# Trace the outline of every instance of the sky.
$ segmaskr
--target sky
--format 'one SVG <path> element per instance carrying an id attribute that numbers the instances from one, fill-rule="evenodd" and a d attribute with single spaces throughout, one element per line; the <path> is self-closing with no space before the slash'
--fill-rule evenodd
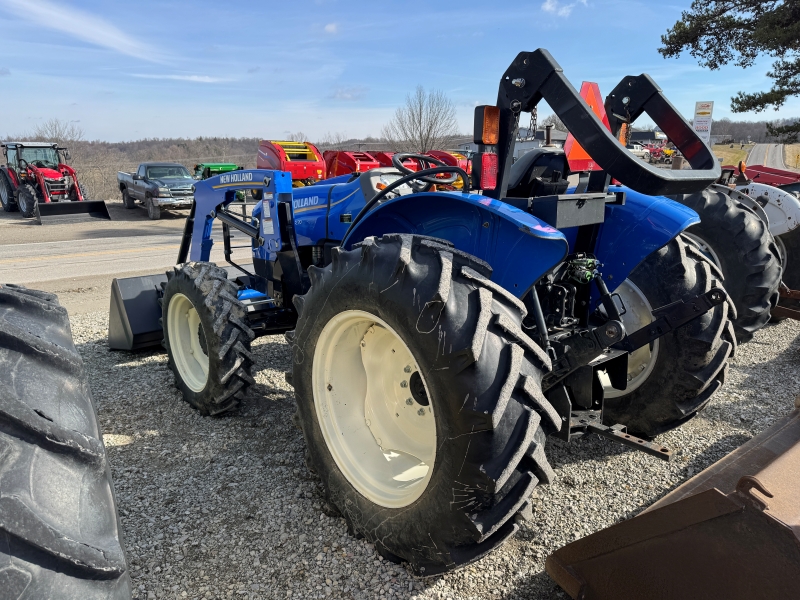
<path id="1" fill-rule="evenodd" d="M 313 141 L 331 132 L 350 137 L 376 136 L 416 85 L 443 90 L 455 104 L 461 131 L 471 132 L 474 105 L 494 103 L 500 78 L 518 52 L 547 48 L 577 89 L 584 80 L 597 82 L 604 96 L 626 75 L 649 73 L 686 118 L 691 118 L 696 100 L 715 100 L 714 118 L 774 119 L 800 116 L 800 99 L 792 99 L 778 112 L 730 114 L 730 98 L 738 91 L 767 90 L 770 82 L 766 75 L 772 60 L 764 57 L 748 70 L 730 66 L 714 72 L 700 68 L 692 56 L 666 60 L 657 52 L 661 36 L 690 4 L 690 0 L 535 0 L 516 3 L 463 0 L 457 2 L 317 0 L 210 2 L 205 0 L 117 2 L 86 0 L 0 0 L 0 135 L 23 134 L 50 117 L 75 122 L 90 140 L 122 141 L 145 138 L 216 136 L 280 138 L 301 130 Z M 543 105 L 540 116 L 552 112 Z"/>

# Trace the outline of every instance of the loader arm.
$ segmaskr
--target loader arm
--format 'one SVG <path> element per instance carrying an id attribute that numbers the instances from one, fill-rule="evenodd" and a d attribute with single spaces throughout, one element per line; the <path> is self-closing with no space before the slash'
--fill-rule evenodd
<path id="1" fill-rule="evenodd" d="M 563 74 L 563 70 L 546 50 L 540 49 L 533 52 L 521 52 L 502 76 L 497 103 L 500 110 L 500 126 L 497 150 L 499 165 L 497 187 L 485 193 L 496 198 L 504 198 L 507 192 L 520 113 L 532 111 L 542 99 L 546 101 L 584 149 L 609 175 L 639 192 L 652 195 L 665 195 L 700 191 L 718 179 L 721 173 L 720 167 L 708 147 L 695 134 L 650 78 L 645 75 L 625 79 L 612 93 L 622 106 L 632 106 L 631 117 L 645 112 L 668 133 L 676 136 L 673 140 L 678 148 L 687 158 L 693 169 L 684 171 L 659 169 L 640 160 L 625 148 L 596 115 Z M 622 94 L 629 84 L 636 91 L 636 95 Z M 619 127 L 619 116 L 614 122 Z M 608 111 L 611 120 L 613 111 Z"/>

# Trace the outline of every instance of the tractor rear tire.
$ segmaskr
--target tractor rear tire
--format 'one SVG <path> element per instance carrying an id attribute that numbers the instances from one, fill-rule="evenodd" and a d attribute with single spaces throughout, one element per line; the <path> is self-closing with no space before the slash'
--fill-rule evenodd
<path id="1" fill-rule="evenodd" d="M 783 269 L 782 279 L 784 284 L 793 290 L 800 290 L 800 226 L 778 237 L 782 247 Z M 796 310 L 800 310 L 800 301 L 796 300 L 785 300 L 781 303 L 788 307 Z"/>
<path id="2" fill-rule="evenodd" d="M 14 212 L 18 210 L 17 204 L 14 199 L 13 192 L 9 181 L 4 173 L 0 171 L 0 203 L 5 212 Z"/>
<path id="3" fill-rule="evenodd" d="M 151 197 L 147 196 L 145 199 L 145 208 L 146 206 L 148 216 L 150 220 L 159 220 L 161 217 L 161 207 L 154 204 Z"/>
<path id="4" fill-rule="evenodd" d="M 769 321 L 771 308 L 777 304 L 781 272 L 781 263 L 779 250 L 765 223 L 753 212 L 725 194 L 708 189 L 701 192 L 683 196 L 680 202 L 696 211 L 701 216 L 701 222 L 689 228 L 687 234 L 717 266 L 722 273 L 725 288 L 736 307 L 737 316 L 733 321 L 738 343 L 744 343 L 752 339 L 754 333 Z"/>
<path id="5" fill-rule="evenodd" d="M 295 330 L 286 334 L 294 356 L 292 378 L 310 465 L 322 480 L 328 504 L 340 512 L 353 534 L 367 538 L 386 559 L 407 562 L 416 573 L 429 576 L 472 563 L 508 539 L 518 528 L 516 517 L 527 508 L 532 490 L 539 481 L 548 483 L 554 475 L 544 452 L 546 435 L 561 427 L 561 418 L 541 393 L 542 373 L 552 367 L 547 356 L 520 328 L 526 310 L 519 300 L 489 280 L 491 266 L 454 248 L 447 242 L 415 235 L 387 234 L 380 238 L 368 238 L 349 251 L 333 248 L 330 266 L 309 268 L 311 287 L 306 295 L 293 297 L 299 316 Z"/>
<path id="6" fill-rule="evenodd" d="M 0 285 L 0 584 L 0 597 L 11 599 L 45 598 L 54 600 L 131 599 L 131 585 L 123 547 L 111 475 L 82 359 L 75 347 L 66 310 L 60 306 L 55 295 L 11 285 Z"/>
<path id="7" fill-rule="evenodd" d="M 22 215 L 27 218 L 31 218 L 35 215 L 39 198 L 37 190 L 30 184 L 19 185 L 17 199 L 17 204 Z"/>
<path id="8" fill-rule="evenodd" d="M 629 365 L 629 390 L 607 393 L 603 408 L 604 419 L 608 425 L 622 423 L 635 435 L 651 438 L 683 424 L 703 409 L 725 380 L 729 358 L 736 351 L 736 340 L 731 319 L 733 311 L 729 300 L 694 320 L 659 338 L 650 347 L 649 360 L 638 365 L 632 353 Z M 645 259 L 628 277 L 644 297 L 651 310 L 689 297 L 708 292 L 721 278 L 717 269 L 694 245 L 678 237 Z M 623 323 L 638 311 L 636 304 L 645 304 L 643 299 L 626 302 L 627 317 L 623 314 Z"/>
<path id="9" fill-rule="evenodd" d="M 247 323 L 245 306 L 237 299 L 237 286 L 227 278 L 227 272 L 212 263 L 190 262 L 176 267 L 166 273 L 168 281 L 163 283 L 162 314 L 161 322 L 164 333 L 164 345 L 168 353 L 169 367 L 174 373 L 176 386 L 181 392 L 185 401 L 205 415 L 219 415 L 237 407 L 254 381 L 251 370 L 254 360 L 249 346 L 255 335 Z"/>
<path id="10" fill-rule="evenodd" d="M 126 188 L 122 190 L 122 202 L 126 209 L 132 209 L 136 208 L 136 203 L 135 199 L 130 196 L 130 191 Z"/>

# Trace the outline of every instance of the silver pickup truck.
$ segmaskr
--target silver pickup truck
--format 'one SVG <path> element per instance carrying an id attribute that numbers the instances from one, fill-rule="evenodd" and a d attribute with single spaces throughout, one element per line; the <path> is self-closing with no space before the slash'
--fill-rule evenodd
<path id="1" fill-rule="evenodd" d="M 193 185 L 195 181 L 187 168 L 180 164 L 174 163 L 152 163 L 141 163 L 135 173 L 118 172 L 118 183 L 124 205 L 130 209 L 135 208 L 138 202 L 147 209 L 149 218 L 155 220 L 160 218 L 161 209 L 190 208 L 194 198 Z"/>

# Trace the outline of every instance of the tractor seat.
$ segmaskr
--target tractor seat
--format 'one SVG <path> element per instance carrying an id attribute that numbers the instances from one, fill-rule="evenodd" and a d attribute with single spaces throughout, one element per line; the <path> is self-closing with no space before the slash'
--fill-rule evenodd
<path id="1" fill-rule="evenodd" d="M 523 155 L 512 165 L 507 193 L 507 197 L 526 198 L 562 194 L 566 192 L 568 185 L 569 165 L 563 150 L 547 148 L 536 148 Z"/>

